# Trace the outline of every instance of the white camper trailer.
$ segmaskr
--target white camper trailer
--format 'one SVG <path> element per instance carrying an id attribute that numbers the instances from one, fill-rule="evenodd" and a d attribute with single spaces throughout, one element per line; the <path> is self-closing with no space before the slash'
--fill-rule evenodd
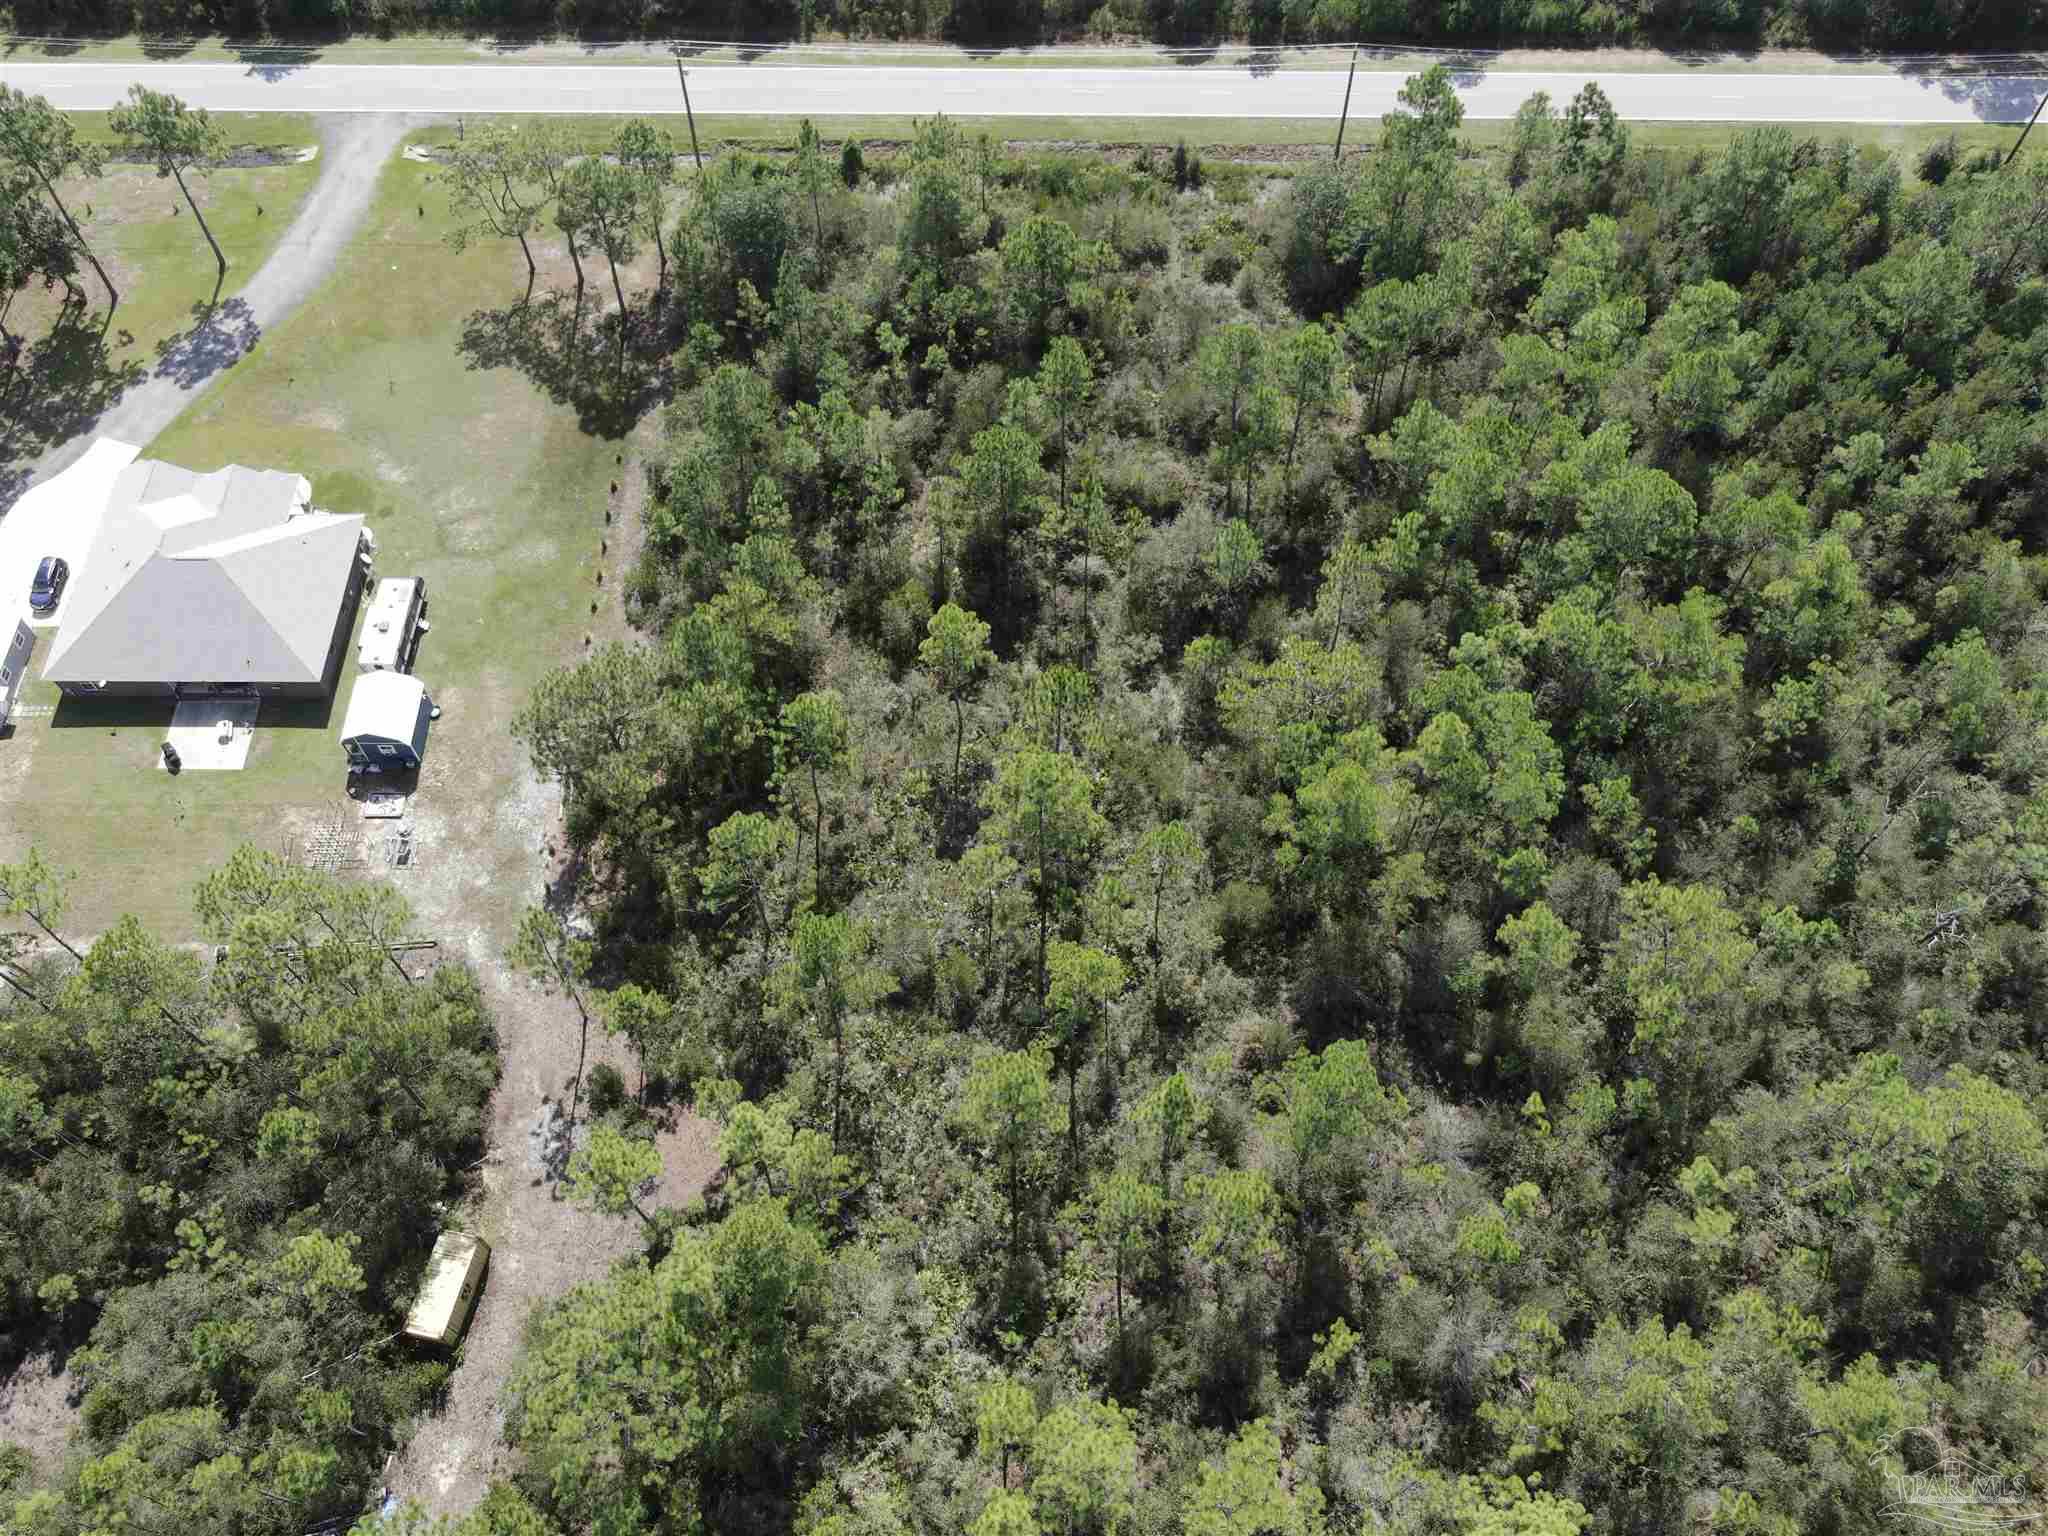
<path id="1" fill-rule="evenodd" d="M 0 665 L 0 724 L 9 717 L 19 697 L 34 644 L 34 632 L 25 621 L 17 620 L 12 640 Z"/>
<path id="2" fill-rule="evenodd" d="M 377 582 L 363 627 L 357 662 L 359 674 L 383 670 L 410 671 L 419 635 L 427 630 L 425 584 L 423 578 L 385 578 Z"/>
<path id="3" fill-rule="evenodd" d="M 408 1338 L 452 1349 L 460 1341 L 475 1305 L 488 1264 L 490 1249 L 479 1236 L 448 1230 L 440 1235 L 431 1254 L 421 1289 L 407 1317 L 404 1332 Z"/>

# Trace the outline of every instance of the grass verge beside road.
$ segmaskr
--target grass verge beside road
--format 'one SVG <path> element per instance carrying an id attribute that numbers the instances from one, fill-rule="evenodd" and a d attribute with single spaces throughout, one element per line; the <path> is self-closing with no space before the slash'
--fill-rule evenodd
<path id="1" fill-rule="evenodd" d="M 1066 146 L 1093 148 L 1121 144 L 1170 146 L 1184 140 L 1191 145 L 1254 146 L 1328 146 L 1335 133 L 1335 122 L 1317 120 L 1109 117 L 994 118 L 950 116 L 969 135 L 987 131 L 1010 143 L 1055 149 Z M 766 151 L 794 148 L 802 117 L 702 114 L 695 120 L 700 141 L 707 152 L 727 147 Z M 834 146 L 852 137 L 866 143 L 909 143 L 916 116 L 825 116 L 815 120 L 823 138 Z M 627 115 L 557 117 L 578 142 L 594 148 L 610 146 Z M 421 129 L 409 142 L 430 147 L 455 143 L 460 132 L 487 121 L 516 122 L 527 119 L 468 116 L 461 131 L 453 121 Z M 690 129 L 681 118 L 660 118 L 687 163 Z M 1360 127 L 1356 122 L 1347 133 L 1347 143 Z"/>
<path id="2" fill-rule="evenodd" d="M 1310 161 L 1331 151 L 1337 124 L 1327 120 L 1079 117 L 1030 119 L 957 117 L 952 120 L 971 135 L 986 131 L 1016 147 L 1049 151 L 1174 145 L 1181 142 L 1215 156 Z M 1952 128 L 1939 125 L 1882 126 L 1815 124 L 1789 129 L 1795 137 L 1848 142 L 1897 152 L 1910 179 L 1919 152 L 1953 132 L 1966 155 L 1982 147 L 2006 151 L 2018 137 L 2016 127 L 1987 125 Z M 793 149 L 801 118 L 702 114 L 696 123 L 705 153 L 728 149 L 769 152 Z M 1751 125 L 1724 123 L 1633 123 L 1628 128 L 1634 143 L 1679 152 L 1718 149 Z M 821 134 L 831 146 L 853 137 L 866 144 L 909 144 L 915 117 L 830 117 L 817 120 Z M 615 141 L 623 115 L 556 118 L 582 145 L 601 150 Z M 1476 152 L 1491 154 L 1506 149 L 1514 125 L 1508 122 L 1482 121 L 1464 123 L 1459 137 Z M 432 148 L 454 143 L 460 133 L 489 121 L 524 121 L 471 116 L 459 127 L 453 122 L 426 127 L 409 138 L 412 144 Z M 1354 118 L 1345 131 L 1345 155 L 1369 152 L 1380 134 L 1377 120 Z M 688 126 L 664 119 L 675 145 L 688 160 Z M 2038 152 L 2031 141 L 2025 156 Z"/>
<path id="3" fill-rule="evenodd" d="M 315 145 L 319 136 L 312 117 L 301 113 L 221 113 L 214 114 L 226 134 L 230 156 L 249 151 L 287 155 Z M 95 111 L 75 111 L 66 114 L 77 128 L 81 139 L 110 148 L 119 142 L 110 125 L 110 113 Z"/>

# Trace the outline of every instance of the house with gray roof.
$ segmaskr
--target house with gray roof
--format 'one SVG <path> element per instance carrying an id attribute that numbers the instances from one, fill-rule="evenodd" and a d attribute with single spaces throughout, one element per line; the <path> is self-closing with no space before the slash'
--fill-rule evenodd
<path id="1" fill-rule="evenodd" d="M 370 560 L 362 517 L 315 510 L 304 476 L 233 466 L 203 475 L 166 463 L 144 460 L 129 464 L 114 481 L 95 540 L 77 572 L 42 675 L 68 695 L 331 697 Z"/>

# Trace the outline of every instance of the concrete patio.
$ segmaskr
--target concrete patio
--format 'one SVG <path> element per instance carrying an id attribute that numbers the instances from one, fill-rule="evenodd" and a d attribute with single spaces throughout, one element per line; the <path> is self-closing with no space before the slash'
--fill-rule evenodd
<path id="1" fill-rule="evenodd" d="M 164 736 L 181 758 L 181 771 L 242 770 L 249 756 L 259 704 L 254 700 L 209 698 L 181 701 L 175 707 L 172 723 Z M 155 762 L 159 771 L 167 771 L 160 752 Z"/>

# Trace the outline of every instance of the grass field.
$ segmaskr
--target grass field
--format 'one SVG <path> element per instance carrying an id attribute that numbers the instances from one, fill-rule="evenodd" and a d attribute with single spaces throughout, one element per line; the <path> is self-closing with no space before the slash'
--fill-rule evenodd
<path id="1" fill-rule="evenodd" d="M 204 305 L 213 293 L 216 270 L 213 256 L 175 185 L 140 167 L 119 164 L 93 183 L 74 182 L 60 189 L 78 217 L 89 244 L 107 267 L 121 295 L 110 336 L 126 333 L 129 338 L 113 355 L 151 360 L 156 343 L 193 323 L 193 305 Z M 189 179 L 193 192 L 231 265 L 221 295 L 230 298 L 273 252 L 319 170 L 311 163 L 222 170 Z M 32 289 L 21 297 L 9 319 L 9 329 L 31 342 L 49 329 L 64 293 Z M 98 314 L 104 311 L 105 296 L 89 264 L 76 277 Z"/>
<path id="2" fill-rule="evenodd" d="M 23 341 L 22 374 L 0 400 L 0 478 L 71 434 L 124 386 L 160 366 L 176 366 L 165 354 L 175 339 L 192 330 L 213 294 L 217 274 L 213 256 L 174 183 L 137 164 L 112 163 L 98 179 L 72 178 L 59 189 L 120 293 L 120 304 L 106 326 L 106 295 L 90 265 L 82 263 L 76 279 L 88 302 L 84 313 L 63 311 L 64 290 L 30 289 L 17 300 L 7 318 L 8 330 Z M 216 171 L 187 179 L 231 265 L 220 296 L 230 300 L 277 247 L 318 173 L 318 163 L 287 163 Z M 315 127 L 304 117 L 269 117 L 240 124 L 231 136 L 239 146 L 296 151 L 316 143 Z M 80 120 L 87 137 L 105 134 L 104 121 Z"/>
<path id="3" fill-rule="evenodd" d="M 309 115 L 295 113 L 252 113 L 222 113 L 215 115 L 225 133 L 230 154 L 244 150 L 288 151 L 313 146 L 317 137 L 315 126 Z M 76 111 L 66 114 L 83 140 L 110 147 L 118 143 L 106 112 Z"/>
<path id="4" fill-rule="evenodd" d="M 367 222 L 323 292 L 279 327 L 146 452 L 202 471 L 230 462 L 295 470 L 310 478 L 320 507 L 364 514 L 377 539 L 379 574 L 427 577 L 433 623 L 417 667 L 445 712 L 431 742 L 422 796 L 450 815 L 449 841 L 479 846 L 499 834 L 499 812 L 518 792 L 524 757 L 506 727 L 541 670 L 574 656 L 591 618 L 604 516 L 624 445 L 612 437 L 627 419 L 605 392 L 610 350 L 587 333 L 565 344 L 563 307 L 544 290 L 567 274 L 550 267 L 524 321 L 517 308 L 526 276 L 516 250 L 495 243 L 457 254 L 444 245 L 445 199 L 428 184 L 429 168 L 398 160 L 388 166 Z M 32 842 L 63 867 L 79 871 L 75 925 L 90 933 L 126 911 L 173 935 L 189 932 L 191 885 L 243 841 L 276 848 L 297 841 L 314 822 L 347 808 L 338 730 L 353 675 L 351 656 L 333 709 L 265 708 L 245 771 L 168 776 L 152 767 L 168 709 L 60 704 L 54 718 L 22 720 L 0 757 L 5 842 L 13 854 Z M 644 310 L 650 271 L 628 275 L 628 301 Z M 607 283 L 600 272 L 584 307 L 586 328 Z M 52 704 L 55 691 L 37 685 L 28 703 Z"/>
<path id="5" fill-rule="evenodd" d="M 1170 118 L 960 118 L 953 119 L 970 135 L 988 131 L 1008 143 L 1028 149 L 1091 149 L 1106 146 L 1169 146 L 1182 142 L 1211 155 L 1267 158 L 1277 154 L 1305 163 L 1334 145 L 1336 124 L 1320 120 Z M 2013 127 L 1981 125 L 1954 129 L 1936 125 L 1887 126 L 1821 124 L 1796 127 L 1795 136 L 1872 146 L 1900 153 L 1910 179 L 1918 152 L 1954 131 L 1965 153 L 1981 148 L 2009 149 L 2018 134 Z M 706 116 L 698 117 L 698 133 L 707 154 L 726 148 L 765 152 L 793 149 L 800 120 L 794 117 Z M 1678 152 L 1723 146 L 1747 126 L 1740 124 L 1629 124 L 1634 143 Z M 868 144 L 907 144 L 913 135 L 913 117 L 837 117 L 819 121 L 828 145 L 854 137 Z M 624 117 L 576 117 L 559 119 L 580 142 L 595 150 L 613 142 Z M 1512 125 L 1505 122 L 1467 122 L 1460 130 L 1461 140 L 1478 153 L 1491 154 L 1507 146 Z M 1346 128 L 1345 154 L 1369 152 L 1380 132 L 1377 121 L 1359 119 Z M 410 142 L 430 148 L 454 142 L 459 128 L 451 123 L 422 128 Z M 2048 152 L 2048 137 L 2031 138 L 2022 158 Z M 668 124 L 674 142 L 687 153 L 687 131 L 681 124 Z M 487 120 L 471 116 L 462 131 Z"/>
<path id="6" fill-rule="evenodd" d="M 58 189 L 123 293 L 116 324 L 134 333 L 138 343 L 163 334 L 165 316 L 187 316 L 190 305 L 211 295 L 215 270 L 212 256 L 173 182 L 133 162 L 110 161 L 101 178 L 67 178 Z M 223 168 L 187 179 L 231 263 L 224 295 L 232 293 L 272 252 L 318 172 L 317 162 Z M 254 114 L 222 117 L 232 152 L 260 151 L 282 156 L 314 148 L 318 133 L 310 118 L 295 114 Z M 61 295 L 25 293 L 10 317 L 10 330 L 31 335 L 35 318 L 53 311 Z M 111 147 L 116 142 L 105 113 L 68 114 L 83 140 Z M 88 266 L 80 280 L 99 304 L 105 300 Z"/>

